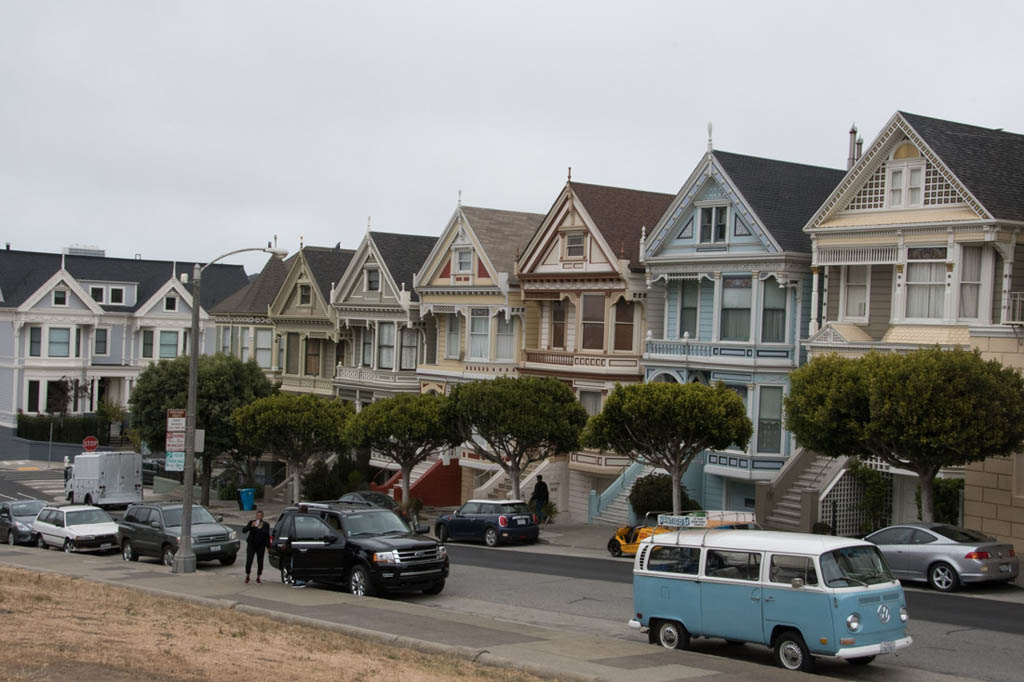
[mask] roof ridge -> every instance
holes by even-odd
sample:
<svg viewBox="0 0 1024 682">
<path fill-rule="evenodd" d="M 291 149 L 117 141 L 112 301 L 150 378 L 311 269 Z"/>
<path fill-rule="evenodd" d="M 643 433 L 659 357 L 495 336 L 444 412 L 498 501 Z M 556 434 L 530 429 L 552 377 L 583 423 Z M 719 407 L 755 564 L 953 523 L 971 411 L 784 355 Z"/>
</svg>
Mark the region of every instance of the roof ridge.
<svg viewBox="0 0 1024 682">
<path fill-rule="evenodd" d="M 100 256 L 77 254 L 64 254 L 57 252 L 30 251 L 14 249 L 0 249 L 0 253 L 26 255 L 47 256 L 59 259 L 62 258 L 85 259 L 91 261 L 121 261 L 129 263 L 191 265 L 209 263 L 205 261 L 168 259 L 166 260 L 134 258 L 114 256 Z M 223 263 L 213 263 L 214 266 L 237 267 L 245 267 L 241 264 Z"/>
<path fill-rule="evenodd" d="M 592 183 L 586 183 L 574 181 L 570 181 L 567 183 L 571 186 L 582 186 L 632 192 L 642 194 L 648 194 L 668 196 L 675 196 L 675 193 L 659 192 L 651 190 L 645 190 L 609 185 L 603 185 Z"/>
<path fill-rule="evenodd" d="M 1024 138 L 1024 134 L 1007 131 L 1001 128 L 993 128 L 944 119 L 898 110 L 898 113 L 905 118 L 916 118 L 939 123 L 947 125 L 970 129 L 990 134 L 1010 135 L 1015 137 Z"/>
<path fill-rule="evenodd" d="M 711 154 L 720 154 L 754 160 L 763 161 L 790 166 L 797 166 L 810 169 L 832 171 L 840 172 L 845 174 L 847 171 L 843 169 L 826 166 L 822 166 L 778 159 L 751 155 L 715 149 Z"/>
</svg>

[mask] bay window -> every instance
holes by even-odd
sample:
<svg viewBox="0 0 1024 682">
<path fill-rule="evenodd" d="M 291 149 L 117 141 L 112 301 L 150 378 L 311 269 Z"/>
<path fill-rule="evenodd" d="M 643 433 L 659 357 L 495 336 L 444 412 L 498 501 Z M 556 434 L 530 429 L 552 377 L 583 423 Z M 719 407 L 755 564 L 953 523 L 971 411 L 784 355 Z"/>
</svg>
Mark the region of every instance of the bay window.
<svg viewBox="0 0 1024 682">
<path fill-rule="evenodd" d="M 452 313 L 447 316 L 446 339 L 446 345 L 445 358 L 456 359 L 459 357 L 461 343 L 460 328 L 460 320 L 457 314 Z"/>
<path fill-rule="evenodd" d="M 721 318 L 720 338 L 724 341 L 741 341 L 745 342 L 750 340 L 751 297 L 752 281 L 750 277 L 722 277 Z"/>
<path fill-rule="evenodd" d="M 787 289 L 779 286 L 776 280 L 771 279 L 764 282 L 763 287 L 763 302 L 761 335 L 763 343 L 784 343 L 786 339 L 786 313 Z"/>
<path fill-rule="evenodd" d="M 372 367 L 373 345 L 373 330 L 369 327 L 364 327 L 362 330 L 362 365 L 366 367 Z"/>
<path fill-rule="evenodd" d="M 488 309 L 472 309 L 471 313 L 469 337 L 470 344 L 469 355 L 470 359 L 475 360 L 483 360 L 485 361 L 489 359 L 489 340 L 490 318 Z"/>
<path fill-rule="evenodd" d="M 634 313 L 634 303 L 619 299 L 615 306 L 614 350 L 621 351 L 629 351 L 633 350 Z"/>
<path fill-rule="evenodd" d="M 915 247 L 907 249 L 908 256 L 906 284 L 906 300 L 905 317 L 913 319 L 941 319 L 944 315 L 944 305 L 946 266 L 944 260 L 946 256 L 946 247 Z"/>
<path fill-rule="evenodd" d="M 598 391 L 589 391 L 581 390 L 579 393 L 579 400 L 586 412 L 588 416 L 593 416 L 601 413 L 602 401 L 602 394 Z"/>
<path fill-rule="evenodd" d="M 975 319 L 979 317 L 979 303 L 982 275 L 982 246 L 963 246 L 960 264 L 959 318 Z"/>
<path fill-rule="evenodd" d="M 401 342 L 400 369 L 405 370 L 415 370 L 418 358 L 418 332 L 414 329 L 406 328 L 401 331 Z"/>
<path fill-rule="evenodd" d="M 320 372 L 320 356 L 322 341 L 321 339 L 307 338 L 305 344 L 305 353 L 304 374 L 308 376 L 319 376 Z"/>
<path fill-rule="evenodd" d="M 514 324 L 513 320 L 505 315 L 501 315 L 497 318 L 496 341 L 496 359 L 499 361 L 510 361 L 514 360 Z"/>
<path fill-rule="evenodd" d="M 239 331 L 239 336 L 240 352 L 239 357 L 244 362 L 248 361 L 250 357 L 249 338 L 249 327 L 242 327 Z"/>
<path fill-rule="evenodd" d="M 762 453 L 769 453 L 776 454 L 781 453 L 782 419 L 783 391 L 782 387 L 762 386 L 760 392 L 757 444 L 757 452 Z"/>
<path fill-rule="evenodd" d="M 603 350 L 604 344 L 605 298 L 603 294 L 589 294 L 582 296 L 582 348 L 586 350 Z"/>
<path fill-rule="evenodd" d="M 691 339 L 696 339 L 698 335 L 698 319 L 697 315 L 698 311 L 699 291 L 700 286 L 699 281 L 683 281 L 681 288 L 681 302 L 678 337 L 682 338 L 687 333 Z"/>
<path fill-rule="evenodd" d="M 147 358 L 152 358 L 154 349 L 154 332 L 151 330 L 144 330 L 142 333 L 142 357 Z"/>
<path fill-rule="evenodd" d="M 395 342 L 396 338 L 394 323 L 380 323 L 378 330 L 378 346 L 379 350 L 378 363 L 378 368 L 383 369 L 394 369 Z"/>
<path fill-rule="evenodd" d="M 298 375 L 299 371 L 299 347 L 300 339 L 298 333 L 288 333 L 286 336 L 286 366 L 285 373 L 292 375 Z"/>
<path fill-rule="evenodd" d="M 105 328 L 97 328 L 94 332 L 94 354 L 98 356 L 106 356 L 108 353 L 108 330 Z"/>
<path fill-rule="evenodd" d="M 31 327 L 29 330 L 29 353 L 30 357 L 41 357 L 41 347 L 42 327 Z"/>
<path fill-rule="evenodd" d="M 255 358 L 259 367 L 267 369 L 271 367 L 273 334 L 271 329 L 262 328 L 264 329 L 256 329 L 255 334 Z"/>
<path fill-rule="evenodd" d="M 70 357 L 70 328 L 50 328 L 48 331 L 48 357 Z"/>
<path fill-rule="evenodd" d="M 159 335 L 159 358 L 163 359 L 168 358 L 173 358 L 177 357 L 178 351 L 178 333 L 175 331 L 161 331 Z"/>
<path fill-rule="evenodd" d="M 845 301 L 843 308 L 843 315 L 845 319 L 867 320 L 868 282 L 868 265 L 852 265 L 844 267 L 843 284 L 843 294 Z"/>
<path fill-rule="evenodd" d="M 561 300 L 551 302 L 551 336 L 550 347 L 556 349 L 565 349 L 566 327 L 566 303 Z"/>
</svg>

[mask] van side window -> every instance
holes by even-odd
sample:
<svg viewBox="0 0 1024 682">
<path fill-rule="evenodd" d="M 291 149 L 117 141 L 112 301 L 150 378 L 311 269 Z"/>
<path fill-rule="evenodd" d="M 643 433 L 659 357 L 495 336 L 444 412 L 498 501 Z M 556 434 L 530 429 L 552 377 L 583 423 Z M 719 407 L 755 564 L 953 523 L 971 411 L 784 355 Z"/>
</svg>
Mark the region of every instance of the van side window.
<svg viewBox="0 0 1024 682">
<path fill-rule="evenodd" d="M 807 586 L 817 585 L 818 582 L 813 560 L 807 557 L 780 555 L 772 555 L 769 573 L 769 582 L 790 585 L 794 578 L 800 578 Z"/>
<path fill-rule="evenodd" d="M 669 572 L 692 575 L 697 575 L 699 567 L 700 548 L 691 547 L 664 546 L 655 546 L 652 550 L 647 561 L 647 570 Z"/>
<path fill-rule="evenodd" d="M 709 577 L 715 577 L 742 580 L 756 581 L 760 579 L 761 553 L 715 550 L 709 550 L 706 556 L 705 575 Z"/>
</svg>

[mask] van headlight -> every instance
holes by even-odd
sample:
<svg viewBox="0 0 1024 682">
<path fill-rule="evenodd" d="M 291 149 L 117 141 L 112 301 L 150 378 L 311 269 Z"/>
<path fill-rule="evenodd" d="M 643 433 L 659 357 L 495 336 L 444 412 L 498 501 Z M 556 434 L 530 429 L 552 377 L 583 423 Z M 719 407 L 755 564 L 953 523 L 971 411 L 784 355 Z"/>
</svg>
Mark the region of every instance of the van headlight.
<svg viewBox="0 0 1024 682">
<path fill-rule="evenodd" d="M 389 551 L 387 552 L 378 552 L 373 554 L 373 562 L 380 564 L 396 564 L 399 562 L 398 551 Z"/>
<path fill-rule="evenodd" d="M 860 615 L 856 613 L 851 613 L 846 619 L 846 624 L 848 628 L 851 632 L 855 632 L 859 630 L 861 624 L 861 620 Z"/>
<path fill-rule="evenodd" d="M 909 618 L 907 609 L 904 605 L 900 607 L 899 615 L 901 622 L 907 622 Z"/>
</svg>

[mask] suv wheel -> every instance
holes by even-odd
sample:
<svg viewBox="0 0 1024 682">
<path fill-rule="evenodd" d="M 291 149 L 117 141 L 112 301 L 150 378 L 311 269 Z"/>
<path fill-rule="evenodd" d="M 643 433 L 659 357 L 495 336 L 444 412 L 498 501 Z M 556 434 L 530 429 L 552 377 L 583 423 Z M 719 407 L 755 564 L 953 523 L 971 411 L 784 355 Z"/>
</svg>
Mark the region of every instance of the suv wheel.
<svg viewBox="0 0 1024 682">
<path fill-rule="evenodd" d="M 498 545 L 498 535 L 497 530 L 493 527 L 489 527 L 485 530 L 484 539 L 484 543 L 489 547 L 494 547 Z"/>
<path fill-rule="evenodd" d="M 447 542 L 449 538 L 449 532 L 447 526 L 442 524 L 437 527 L 437 537 L 439 541 L 443 544 Z"/>
<path fill-rule="evenodd" d="M 349 590 L 354 596 L 365 596 L 370 597 L 375 595 L 376 591 L 371 578 L 366 568 L 360 565 L 353 567 L 350 573 L 348 582 Z"/>
<path fill-rule="evenodd" d="M 233 554 L 227 557 L 223 557 L 219 559 L 220 564 L 224 566 L 230 566 L 234 564 L 236 560 L 237 554 Z"/>
<path fill-rule="evenodd" d="M 280 567 L 281 581 L 282 583 L 289 586 L 294 584 L 294 579 L 292 575 L 291 571 L 289 567 L 285 565 L 285 561 L 286 560 L 282 559 L 281 569 Z"/>
<path fill-rule="evenodd" d="M 128 561 L 138 561 L 138 556 L 134 552 L 130 540 L 125 540 L 122 547 L 122 556 L 123 560 Z"/>
<path fill-rule="evenodd" d="M 164 565 L 168 567 L 172 567 L 173 565 L 175 553 L 173 549 L 170 545 L 165 545 L 162 550 L 162 561 Z"/>
<path fill-rule="evenodd" d="M 442 592 L 445 586 L 445 580 L 440 580 L 429 587 L 423 590 L 423 593 L 427 595 L 436 595 Z"/>
</svg>

